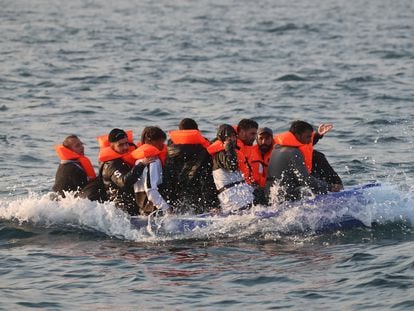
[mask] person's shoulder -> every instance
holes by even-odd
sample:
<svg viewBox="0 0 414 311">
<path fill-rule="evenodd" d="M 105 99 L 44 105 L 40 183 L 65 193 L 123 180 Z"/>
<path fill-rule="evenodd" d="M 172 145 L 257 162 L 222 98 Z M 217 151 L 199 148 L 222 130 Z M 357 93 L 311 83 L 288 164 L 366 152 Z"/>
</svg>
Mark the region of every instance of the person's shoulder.
<svg viewBox="0 0 414 311">
<path fill-rule="evenodd" d="M 83 170 L 79 163 L 74 161 L 68 161 L 68 162 L 60 164 L 58 170 L 68 171 L 72 171 Z"/>
<path fill-rule="evenodd" d="M 116 170 L 122 168 L 127 165 L 123 160 L 119 158 L 120 159 L 115 159 L 108 161 L 107 161 L 102 164 L 103 166 L 103 170 Z"/>
<path fill-rule="evenodd" d="M 301 153 L 299 149 L 295 147 L 288 146 L 284 146 L 276 145 L 272 150 L 272 156 L 282 156 L 286 157 L 293 156 L 301 155 Z"/>
</svg>

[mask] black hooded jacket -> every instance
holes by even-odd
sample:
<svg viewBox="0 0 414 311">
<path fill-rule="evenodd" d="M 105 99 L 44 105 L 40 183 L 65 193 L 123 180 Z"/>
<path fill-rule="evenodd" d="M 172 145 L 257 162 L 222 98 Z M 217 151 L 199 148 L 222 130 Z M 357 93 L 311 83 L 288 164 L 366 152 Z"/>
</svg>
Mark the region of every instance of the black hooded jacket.
<svg viewBox="0 0 414 311">
<path fill-rule="evenodd" d="M 56 173 L 54 186 L 53 187 L 53 191 L 58 193 L 65 198 L 64 191 L 74 191 L 72 192 L 80 191 L 88 182 L 86 173 L 78 162 L 74 161 L 66 161 L 66 163 L 60 163 Z"/>
<path fill-rule="evenodd" d="M 109 200 L 115 202 L 116 205 L 126 211 L 131 215 L 138 215 L 138 208 L 135 200 L 135 196 L 133 186 L 134 184 L 142 174 L 145 167 L 146 166 L 140 163 L 132 168 L 121 159 L 116 159 L 102 163 L 102 175 L 103 181 Z"/>
<path fill-rule="evenodd" d="M 174 144 L 170 141 L 167 148 L 168 152 L 165 166 L 163 171 L 164 177 L 164 184 L 163 195 L 176 211 L 183 212 L 203 213 L 219 206 L 216 190 L 212 174 L 212 166 L 211 157 L 205 148 L 199 144 Z"/>
</svg>

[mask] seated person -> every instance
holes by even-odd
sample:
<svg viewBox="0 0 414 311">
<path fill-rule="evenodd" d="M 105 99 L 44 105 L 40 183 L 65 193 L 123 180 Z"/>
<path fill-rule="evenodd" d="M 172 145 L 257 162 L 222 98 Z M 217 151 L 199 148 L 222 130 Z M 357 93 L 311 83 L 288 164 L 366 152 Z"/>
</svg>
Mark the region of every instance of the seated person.
<svg viewBox="0 0 414 311">
<path fill-rule="evenodd" d="M 339 191 L 336 186 L 330 185 L 325 181 L 317 178 L 311 174 L 312 170 L 313 144 L 314 130 L 310 124 L 303 121 L 294 121 L 291 125 L 289 131 L 276 136 L 275 141 L 275 146 L 270 158 L 268 170 L 268 176 L 266 186 L 266 194 L 269 198 L 271 189 L 275 184 L 278 186 L 276 195 L 279 202 L 289 200 L 297 200 L 309 195 L 309 190 L 314 194 L 322 194 L 328 191 Z"/>
<path fill-rule="evenodd" d="M 61 145 L 55 146 L 56 153 L 60 159 L 60 163 L 56 173 L 55 182 L 53 186 L 53 191 L 56 192 L 63 197 L 65 197 L 64 191 L 78 192 L 91 180 L 96 179 L 96 174 L 90 160 L 84 155 L 84 146 L 81 140 L 75 135 L 68 135 Z"/>
<path fill-rule="evenodd" d="M 138 210 L 135 199 L 133 186 L 141 176 L 146 166 L 154 160 L 150 158 L 144 158 L 136 165 L 131 167 L 130 162 L 131 151 L 127 133 L 123 129 L 114 128 L 108 135 L 109 146 L 102 147 L 99 153 L 99 160 L 101 164 L 102 177 L 103 183 L 110 201 L 114 202 L 116 206 L 126 211 L 131 215 L 138 215 Z"/>
<path fill-rule="evenodd" d="M 237 146 L 238 148 L 244 156 L 244 161 L 245 159 L 246 165 L 241 166 L 243 176 L 248 184 L 251 184 L 253 181 L 253 174 L 251 166 L 251 160 L 253 149 L 253 144 L 256 138 L 258 129 L 258 123 L 251 119 L 241 119 L 237 126 Z"/>
<path fill-rule="evenodd" d="M 256 140 L 257 144 L 253 145 L 250 161 L 250 165 L 252 169 L 252 178 L 253 182 L 251 184 L 255 190 L 255 203 L 262 204 L 267 204 L 264 189 L 266 185 L 267 175 L 268 166 L 271 154 L 274 146 L 273 131 L 268 127 L 258 128 Z"/>
<path fill-rule="evenodd" d="M 159 188 L 163 182 L 161 154 L 164 149 L 164 143 L 166 139 L 166 133 L 159 128 L 159 127 L 151 126 L 144 128 L 142 133 L 141 140 L 142 145 L 132 152 L 132 157 L 136 159 L 136 164 L 139 165 L 145 158 L 150 157 L 156 160 L 144 168 L 142 176 L 136 181 L 134 185 L 135 199 L 140 215 L 148 215 L 156 210 L 171 211 L 171 209 L 169 205 L 161 195 L 159 191 Z"/>
<path fill-rule="evenodd" d="M 176 213 L 180 213 L 189 212 L 198 214 L 210 211 L 210 209 L 219 207 L 219 203 L 215 186 L 212 174 L 212 159 L 206 148 L 210 145 L 210 142 L 202 136 L 197 124 L 193 119 L 185 118 L 179 123 L 179 130 L 169 131 L 170 140 L 167 149 L 167 156 L 164 170 L 164 186 L 163 193 L 173 207 Z"/>
<path fill-rule="evenodd" d="M 222 211 L 228 213 L 234 213 L 251 207 L 254 199 L 253 188 L 247 184 L 241 172 L 241 167 L 246 164 L 244 155 L 236 148 L 237 140 L 236 132 L 232 126 L 227 124 L 224 124 L 219 127 L 217 134 L 217 141 L 208 147 L 208 152 L 212 155 L 213 161 L 213 176 L 221 206 Z"/>
</svg>

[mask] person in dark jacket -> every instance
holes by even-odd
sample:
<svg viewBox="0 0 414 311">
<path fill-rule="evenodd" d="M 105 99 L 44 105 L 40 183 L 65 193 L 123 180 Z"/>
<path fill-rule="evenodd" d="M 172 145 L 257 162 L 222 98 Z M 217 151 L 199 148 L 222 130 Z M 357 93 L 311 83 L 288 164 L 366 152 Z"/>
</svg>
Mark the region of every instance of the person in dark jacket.
<svg viewBox="0 0 414 311">
<path fill-rule="evenodd" d="M 311 192 L 314 194 L 322 194 L 328 191 L 339 191 L 342 185 L 332 184 L 320 178 L 323 172 L 321 172 L 321 165 L 325 167 L 323 154 L 315 152 L 317 159 L 313 159 L 314 152 L 313 147 L 316 135 L 316 140 L 320 139 L 327 131 L 319 130 L 319 134 L 315 135 L 313 128 L 310 124 L 303 121 L 294 121 L 291 126 L 288 132 L 278 135 L 275 139 L 276 143 L 271 156 L 268 169 L 268 177 L 266 185 L 266 192 L 267 196 L 275 197 L 278 202 L 297 200 L 307 196 Z M 270 194 L 272 187 L 277 193 L 273 195 Z M 315 167 L 315 160 L 319 163 L 319 167 Z"/>
<path fill-rule="evenodd" d="M 179 123 L 179 130 L 170 132 L 170 139 L 167 149 L 167 156 L 164 170 L 164 193 L 169 202 L 173 207 L 176 213 L 183 213 L 187 212 L 196 213 L 203 213 L 219 207 L 219 203 L 215 186 L 212 174 L 212 162 L 211 157 L 206 149 L 210 144 L 208 140 L 203 137 L 198 129 L 198 125 L 193 119 L 185 118 Z"/>
<path fill-rule="evenodd" d="M 236 213 L 250 208 L 253 204 L 254 199 L 253 188 L 247 184 L 242 174 L 242 167 L 246 164 L 244 154 L 238 149 L 236 132 L 233 127 L 227 124 L 222 124 L 217 131 L 217 140 L 208 147 L 208 152 L 212 155 L 213 163 L 213 176 L 220 202 L 221 210 L 226 213 Z"/>
<path fill-rule="evenodd" d="M 131 215 L 138 215 L 138 208 L 135 199 L 133 186 L 142 174 L 145 167 L 154 160 L 151 158 L 146 158 L 136 165 L 135 166 L 128 164 L 128 159 L 130 156 L 130 145 L 128 141 L 127 133 L 121 129 L 114 128 L 109 134 L 108 139 L 110 145 L 101 149 L 99 155 L 99 159 L 101 163 L 102 174 L 102 178 L 109 200 L 114 202 L 116 206 L 121 208 Z"/>
<path fill-rule="evenodd" d="M 68 135 L 61 145 L 55 146 L 55 149 L 60 159 L 60 163 L 56 173 L 55 180 L 53 187 L 53 191 L 59 194 L 60 196 L 65 197 L 65 192 L 75 192 L 75 194 L 83 188 L 88 182 L 96 177 L 96 175 L 89 159 L 84 156 L 84 146 L 81 140 L 75 135 Z"/>
</svg>

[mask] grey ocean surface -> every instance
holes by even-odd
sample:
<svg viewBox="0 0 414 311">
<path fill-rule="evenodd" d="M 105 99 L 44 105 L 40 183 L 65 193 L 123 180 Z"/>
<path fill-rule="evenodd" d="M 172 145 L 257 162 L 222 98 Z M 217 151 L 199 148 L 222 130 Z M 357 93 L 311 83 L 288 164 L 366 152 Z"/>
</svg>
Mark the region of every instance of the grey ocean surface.
<svg viewBox="0 0 414 311">
<path fill-rule="evenodd" d="M 141 1 L 4 1 L 0 2 L 0 309 L 85 310 L 248 310 L 254 309 L 331 310 L 414 310 L 414 197 L 414 2 L 410 0 L 288 1 L 279 0 Z M 97 166 L 97 137 L 115 127 L 133 129 L 137 140 L 144 125 L 158 125 L 165 130 L 174 130 L 182 117 L 194 117 L 206 137 L 213 138 L 220 123 L 236 124 L 241 118 L 252 118 L 277 132 L 286 130 L 293 119 L 304 119 L 315 125 L 326 121 L 336 126 L 317 146 L 328 158 L 348 186 L 378 181 L 383 185 L 368 215 L 381 223 L 378 227 L 320 234 L 311 231 L 304 234 L 290 234 L 271 227 L 272 223 L 211 228 L 193 235 L 149 237 L 127 227 L 127 219 L 111 206 L 69 199 L 58 204 L 47 199 L 58 163 L 53 147 L 69 133 L 78 133 L 86 144 L 86 153 Z M 288 228 L 293 220 L 285 219 L 283 225 Z"/>
</svg>

